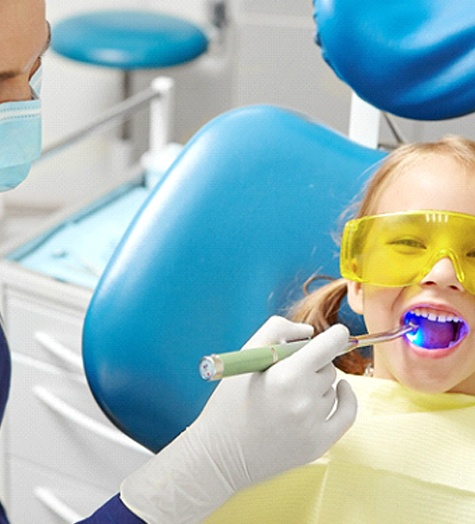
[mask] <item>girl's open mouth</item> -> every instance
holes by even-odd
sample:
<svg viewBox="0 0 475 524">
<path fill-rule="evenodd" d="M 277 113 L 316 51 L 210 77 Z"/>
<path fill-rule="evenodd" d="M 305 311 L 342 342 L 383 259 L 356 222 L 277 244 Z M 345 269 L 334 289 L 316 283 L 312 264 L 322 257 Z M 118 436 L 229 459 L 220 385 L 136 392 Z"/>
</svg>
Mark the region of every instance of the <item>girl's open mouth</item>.
<svg viewBox="0 0 475 524">
<path fill-rule="evenodd" d="M 404 324 L 411 323 L 418 328 L 404 336 L 408 341 L 417 346 L 425 349 L 432 350 L 448 349 L 454 346 L 463 340 L 468 333 L 469 329 L 465 321 L 461 318 L 451 313 L 439 311 L 435 309 L 422 307 L 419 307 L 406 313 L 403 320 Z"/>
</svg>

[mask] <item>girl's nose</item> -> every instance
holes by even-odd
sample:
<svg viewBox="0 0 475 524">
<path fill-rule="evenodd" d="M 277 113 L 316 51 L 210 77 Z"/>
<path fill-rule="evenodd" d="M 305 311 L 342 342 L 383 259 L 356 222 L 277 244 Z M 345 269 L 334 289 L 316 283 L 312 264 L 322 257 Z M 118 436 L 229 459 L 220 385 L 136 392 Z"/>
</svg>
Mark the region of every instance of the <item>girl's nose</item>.
<svg viewBox="0 0 475 524">
<path fill-rule="evenodd" d="M 463 291 L 465 289 L 458 279 L 456 273 L 454 266 L 449 257 L 439 259 L 421 281 L 421 285 L 428 286 L 438 286 L 442 288 L 449 288 L 455 290 Z"/>
</svg>

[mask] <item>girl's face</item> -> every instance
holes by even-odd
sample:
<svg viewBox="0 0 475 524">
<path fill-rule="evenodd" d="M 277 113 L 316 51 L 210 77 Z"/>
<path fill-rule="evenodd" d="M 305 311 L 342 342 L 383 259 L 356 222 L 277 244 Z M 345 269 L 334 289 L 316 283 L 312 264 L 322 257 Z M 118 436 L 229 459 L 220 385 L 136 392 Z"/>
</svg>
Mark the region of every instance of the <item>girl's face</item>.
<svg viewBox="0 0 475 524">
<path fill-rule="evenodd" d="M 457 279 L 451 259 L 445 258 L 438 261 L 418 284 L 405 287 L 393 288 L 348 282 L 348 301 L 354 311 L 363 314 L 369 333 L 391 329 L 401 324 L 405 313 L 418 309 L 418 313 L 444 319 L 456 317 L 465 322 L 468 332 L 464 339 L 449 348 L 435 349 L 426 349 L 412 344 L 404 337 L 374 347 L 374 376 L 395 380 L 415 390 L 432 393 L 451 391 L 475 395 L 475 296 L 466 291 Z M 420 161 L 390 181 L 382 193 L 376 206 L 375 214 L 412 210 L 443 210 L 475 215 L 475 168 L 464 167 L 446 156 L 435 155 Z"/>
</svg>

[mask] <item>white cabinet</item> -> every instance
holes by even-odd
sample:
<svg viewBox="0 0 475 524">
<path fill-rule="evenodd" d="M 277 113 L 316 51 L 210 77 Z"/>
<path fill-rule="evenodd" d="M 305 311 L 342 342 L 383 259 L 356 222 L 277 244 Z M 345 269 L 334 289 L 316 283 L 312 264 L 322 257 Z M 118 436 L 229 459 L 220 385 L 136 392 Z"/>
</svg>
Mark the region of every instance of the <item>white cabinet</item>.
<svg viewBox="0 0 475 524">
<path fill-rule="evenodd" d="M 0 304 L 12 356 L 12 378 L 9 402 L 1 433 L 0 476 L 0 495 L 13 524 L 63 524 L 90 514 L 119 490 L 121 481 L 131 472 L 146 461 L 151 454 L 114 427 L 98 407 L 90 391 L 83 371 L 81 355 L 81 339 L 84 317 L 93 292 L 92 288 L 66 282 L 24 266 L 20 260 L 14 260 L 6 254 L 0 261 Z"/>
</svg>

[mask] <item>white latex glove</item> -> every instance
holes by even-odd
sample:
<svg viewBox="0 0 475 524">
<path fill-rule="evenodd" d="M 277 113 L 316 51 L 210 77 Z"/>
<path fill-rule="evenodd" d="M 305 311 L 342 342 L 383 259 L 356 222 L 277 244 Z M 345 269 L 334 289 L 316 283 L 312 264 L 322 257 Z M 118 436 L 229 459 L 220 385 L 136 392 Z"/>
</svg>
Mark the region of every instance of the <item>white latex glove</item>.
<svg viewBox="0 0 475 524">
<path fill-rule="evenodd" d="M 149 524 L 193 523 L 200 522 L 240 489 L 295 467 L 309 463 L 323 454 L 343 435 L 353 422 L 356 414 L 356 399 L 348 383 L 341 380 L 335 388 L 336 370 L 331 362 L 340 351 L 347 347 L 349 332 L 343 325 L 337 325 L 314 338 L 298 352 L 276 364 L 263 373 L 255 373 L 227 378 L 221 381 L 198 418 L 190 427 L 144 466 L 125 480 L 121 488 L 121 499 L 130 509 Z M 293 323 L 281 317 L 271 317 L 243 348 L 255 347 L 310 337 L 314 333 L 310 325 Z"/>
</svg>

